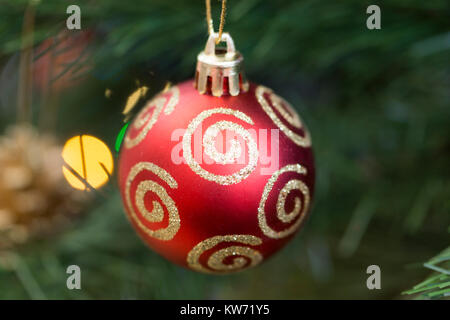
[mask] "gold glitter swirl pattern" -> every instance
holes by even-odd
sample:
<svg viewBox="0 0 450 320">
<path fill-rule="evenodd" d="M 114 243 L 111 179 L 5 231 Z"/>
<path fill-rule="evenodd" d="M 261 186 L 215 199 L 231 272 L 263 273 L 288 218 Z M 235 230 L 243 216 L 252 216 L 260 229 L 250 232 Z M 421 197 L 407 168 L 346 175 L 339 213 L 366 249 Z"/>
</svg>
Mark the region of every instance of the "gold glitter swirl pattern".
<svg viewBox="0 0 450 320">
<path fill-rule="evenodd" d="M 306 175 L 308 170 L 299 164 L 294 165 L 288 165 L 275 172 L 271 177 L 265 186 L 258 210 L 258 220 L 259 226 L 264 234 L 269 237 L 278 239 L 286 237 L 296 231 L 305 217 L 309 208 L 310 200 L 310 192 L 308 187 L 301 180 L 295 179 L 288 181 L 281 190 L 279 194 L 276 206 L 277 218 L 284 223 L 289 223 L 298 217 L 298 219 L 289 227 L 281 231 L 275 231 L 268 225 L 265 210 L 265 204 L 274 186 L 280 175 L 289 172 L 295 172 L 299 174 Z M 286 212 L 285 207 L 287 197 L 292 190 L 299 190 L 302 194 L 304 199 L 303 204 L 300 198 L 296 197 L 294 207 L 291 212 Z"/>
<path fill-rule="evenodd" d="M 230 175 L 217 175 L 209 172 L 202 168 L 198 162 L 193 157 L 191 144 L 192 142 L 192 136 L 199 125 L 207 118 L 215 114 L 220 114 L 231 115 L 249 124 L 254 124 L 251 118 L 239 111 L 226 108 L 216 108 L 201 112 L 198 116 L 191 121 L 183 137 L 183 156 L 190 167 L 194 172 L 206 180 L 215 182 L 222 185 L 229 185 L 238 183 L 248 177 L 256 167 L 259 155 L 256 143 L 249 132 L 240 125 L 229 121 L 221 121 L 216 123 L 207 129 L 203 138 L 203 145 L 206 154 L 219 164 L 227 164 L 234 163 L 242 151 L 239 142 L 236 140 L 231 141 L 231 149 L 225 154 L 218 152 L 215 148 L 214 140 L 220 130 L 230 130 L 235 132 L 243 138 L 248 148 L 249 158 L 247 166 L 235 173 Z"/>
<path fill-rule="evenodd" d="M 187 255 L 187 263 L 190 268 L 196 271 L 207 273 L 224 273 L 233 272 L 253 267 L 262 262 L 263 257 L 259 251 L 249 247 L 250 246 L 257 246 L 262 244 L 262 240 L 256 236 L 250 235 L 227 235 L 223 236 L 216 236 L 205 240 L 197 244 Z M 208 269 L 200 263 L 200 257 L 207 251 L 213 248 L 217 245 L 225 242 L 245 244 L 249 246 L 232 246 L 221 249 L 211 254 L 207 262 Z M 233 263 L 225 264 L 224 260 L 231 257 Z"/>
<path fill-rule="evenodd" d="M 234 130 L 235 124 L 231 122 L 227 121 L 221 121 L 214 124 L 207 129 L 204 136 L 203 140 L 203 144 L 205 148 L 205 153 L 212 159 L 217 163 L 222 164 L 232 164 L 240 157 L 242 153 L 242 149 L 239 142 L 235 139 L 231 141 L 231 147 L 229 151 L 224 154 L 218 151 L 215 146 L 215 141 L 220 131 L 227 130 Z M 245 130 L 240 126 L 239 130 Z"/>
<path fill-rule="evenodd" d="M 155 193 L 161 201 L 164 206 L 167 210 L 169 217 L 168 226 L 163 229 L 153 230 L 147 227 L 138 217 L 134 209 L 130 193 L 131 185 L 137 175 L 144 171 L 149 171 L 153 173 L 162 180 L 169 185 L 170 188 L 175 189 L 178 185 L 174 178 L 165 170 L 154 164 L 149 162 L 140 162 L 131 169 L 126 181 L 125 190 L 126 203 L 128 207 L 131 217 L 136 223 L 140 229 L 144 231 L 149 236 L 161 240 L 171 240 L 179 230 L 180 226 L 180 219 L 177 207 L 175 203 L 164 188 L 156 182 L 149 180 L 141 181 L 136 189 L 135 202 L 136 206 L 143 217 L 150 222 L 162 222 L 164 215 L 164 210 L 162 205 L 156 201 L 152 201 L 153 209 L 150 213 L 145 206 L 144 199 L 146 193 L 151 192 Z"/>
<path fill-rule="evenodd" d="M 125 148 L 131 148 L 136 146 L 145 138 L 147 134 L 156 122 L 163 108 L 166 101 L 165 97 L 157 97 L 148 104 L 141 112 L 138 116 L 133 125 L 135 129 L 140 130 L 136 137 L 132 138 L 128 134 L 125 139 Z M 150 117 L 150 113 L 153 108 L 153 111 Z"/>
<path fill-rule="evenodd" d="M 171 98 L 170 96 L 168 103 L 166 97 L 158 95 L 148 103 L 146 107 L 140 112 L 133 124 L 133 126 L 136 130 L 140 130 L 136 137 L 132 138 L 128 134 L 125 138 L 125 147 L 129 149 L 138 145 L 143 140 L 154 125 L 157 121 L 163 109 L 165 114 L 169 115 L 173 112 L 179 101 L 180 93 L 178 86 L 174 86 L 169 89 L 166 93 L 171 93 Z M 165 104 L 167 106 L 164 108 Z"/>
<path fill-rule="evenodd" d="M 258 86 L 255 92 L 256 98 L 266 113 L 283 133 L 291 139 L 296 144 L 302 147 L 311 147 L 311 138 L 307 128 L 303 125 L 299 115 L 295 112 L 290 104 L 285 100 L 277 95 L 270 89 L 263 86 Z M 276 114 L 264 95 L 268 94 L 273 106 L 280 114 L 284 120 L 297 129 L 303 129 L 304 133 L 303 137 L 296 133 L 286 126 L 286 125 Z"/>
<path fill-rule="evenodd" d="M 164 112 L 166 115 L 170 115 L 174 110 L 178 103 L 179 102 L 180 92 L 179 88 L 176 86 L 172 86 L 167 92 L 167 93 L 171 93 L 171 96 L 167 105 L 164 110 Z"/>
</svg>

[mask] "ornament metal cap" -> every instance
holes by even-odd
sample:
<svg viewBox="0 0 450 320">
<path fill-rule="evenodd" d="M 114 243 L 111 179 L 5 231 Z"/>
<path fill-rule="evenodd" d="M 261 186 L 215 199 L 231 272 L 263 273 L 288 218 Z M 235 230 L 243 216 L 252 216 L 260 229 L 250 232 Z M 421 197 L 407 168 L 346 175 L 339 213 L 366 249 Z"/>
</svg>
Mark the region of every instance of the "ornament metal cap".
<svg viewBox="0 0 450 320">
<path fill-rule="evenodd" d="M 221 42 L 226 42 L 227 48 L 216 47 L 216 41 L 218 37 L 218 33 L 212 33 L 209 37 L 204 50 L 198 55 L 195 80 L 195 88 L 202 94 L 210 93 L 218 98 L 224 94 L 229 94 L 236 97 L 241 91 L 245 92 L 248 91 L 249 85 L 245 77 L 243 70 L 243 57 L 235 48 L 234 41 L 228 33 L 222 33 Z"/>
</svg>

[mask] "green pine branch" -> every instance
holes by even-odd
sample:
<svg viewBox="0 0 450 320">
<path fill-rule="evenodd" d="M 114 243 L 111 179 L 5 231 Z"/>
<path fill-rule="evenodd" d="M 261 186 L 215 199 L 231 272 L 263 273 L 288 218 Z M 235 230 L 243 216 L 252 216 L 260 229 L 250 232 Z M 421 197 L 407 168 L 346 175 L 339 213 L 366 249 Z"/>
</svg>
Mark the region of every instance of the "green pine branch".
<svg viewBox="0 0 450 320">
<path fill-rule="evenodd" d="M 409 290 L 403 292 L 403 294 L 414 295 L 416 299 L 446 299 L 450 298 L 450 246 L 442 252 L 422 265 L 428 269 L 434 271 L 434 273 L 426 279 Z"/>
</svg>

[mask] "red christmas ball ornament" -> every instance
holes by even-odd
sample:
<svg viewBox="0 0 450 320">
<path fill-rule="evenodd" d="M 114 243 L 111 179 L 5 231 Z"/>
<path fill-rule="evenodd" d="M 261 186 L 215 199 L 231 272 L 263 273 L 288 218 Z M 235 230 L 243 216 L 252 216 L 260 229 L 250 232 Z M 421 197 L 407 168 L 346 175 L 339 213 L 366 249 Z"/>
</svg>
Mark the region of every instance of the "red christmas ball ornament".
<svg viewBox="0 0 450 320">
<path fill-rule="evenodd" d="M 87 78 L 87 73 L 91 68 L 91 64 L 89 60 L 92 54 L 89 47 L 95 39 L 96 35 L 93 30 L 87 30 L 85 31 L 73 32 L 66 31 L 60 32 L 57 36 L 46 39 L 36 48 L 36 54 L 41 57 L 34 62 L 33 69 L 33 73 L 34 85 L 41 93 L 49 89 L 51 85 L 52 93 L 59 92 L 72 88 L 80 83 Z M 71 66 L 76 64 L 78 63 L 76 68 Z"/>
<path fill-rule="evenodd" d="M 198 57 L 196 78 L 174 86 L 152 99 L 130 125 L 121 148 L 119 168 L 119 183 L 125 209 L 132 224 L 145 242 L 155 251 L 173 262 L 196 271 L 210 273 L 224 273 L 238 271 L 261 263 L 283 247 L 300 228 L 308 214 L 313 195 L 315 172 L 309 133 L 298 115 L 285 100 L 266 87 L 247 83 L 242 71 L 242 57 L 235 49 L 231 37 L 225 33 L 221 38 L 227 42 L 227 50 L 215 48 L 216 34 L 211 34 L 205 49 Z"/>
</svg>

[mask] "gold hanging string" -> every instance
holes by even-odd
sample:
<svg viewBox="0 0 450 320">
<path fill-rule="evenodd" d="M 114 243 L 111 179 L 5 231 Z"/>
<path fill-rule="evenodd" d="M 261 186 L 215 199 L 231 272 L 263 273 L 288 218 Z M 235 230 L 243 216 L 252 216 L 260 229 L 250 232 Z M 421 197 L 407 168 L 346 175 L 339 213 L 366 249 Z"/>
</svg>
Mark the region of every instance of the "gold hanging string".
<svg viewBox="0 0 450 320">
<path fill-rule="evenodd" d="M 220 23 L 218 37 L 216 40 L 216 44 L 219 44 L 221 40 L 223 32 L 225 22 L 226 8 L 226 0 L 222 0 L 222 6 L 220 19 Z M 208 26 L 208 30 L 210 35 L 214 33 L 213 21 L 211 15 L 211 2 L 210 0 L 206 0 L 206 14 Z"/>
</svg>

